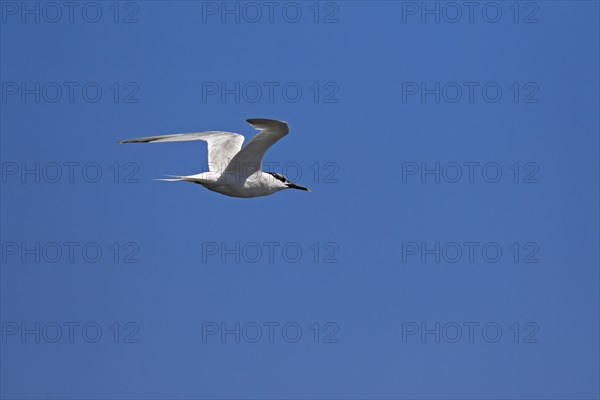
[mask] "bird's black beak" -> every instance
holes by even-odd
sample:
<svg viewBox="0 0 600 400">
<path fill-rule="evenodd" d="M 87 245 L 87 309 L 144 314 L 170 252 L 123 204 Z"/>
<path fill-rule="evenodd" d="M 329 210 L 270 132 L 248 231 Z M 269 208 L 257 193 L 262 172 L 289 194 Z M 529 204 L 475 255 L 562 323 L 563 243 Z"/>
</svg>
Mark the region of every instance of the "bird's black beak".
<svg viewBox="0 0 600 400">
<path fill-rule="evenodd" d="M 300 186 L 293 183 L 287 183 L 288 188 L 290 188 L 302 190 L 306 191 L 311 192 L 311 190 L 305 187 Z"/>
</svg>

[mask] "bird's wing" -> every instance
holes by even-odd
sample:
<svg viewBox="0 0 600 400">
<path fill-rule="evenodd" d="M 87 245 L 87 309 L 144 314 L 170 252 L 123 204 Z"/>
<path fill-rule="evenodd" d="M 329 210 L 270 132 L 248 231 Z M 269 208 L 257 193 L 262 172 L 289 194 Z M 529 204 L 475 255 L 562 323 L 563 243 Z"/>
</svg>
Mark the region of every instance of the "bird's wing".
<svg viewBox="0 0 600 400">
<path fill-rule="evenodd" d="M 148 142 L 153 143 L 166 142 L 194 141 L 199 140 L 206 141 L 208 145 L 208 158 L 210 171 L 223 171 L 229 163 L 240 150 L 244 141 L 244 136 L 235 133 L 220 131 L 205 131 L 207 132 L 186 133 L 147 137 L 129 139 L 120 141 L 119 143 L 141 143 Z"/>
<path fill-rule="evenodd" d="M 255 172 L 262 170 L 262 163 L 263 157 L 267 150 L 280 139 L 289 133 L 289 128 L 287 122 L 268 119 L 247 119 L 246 121 L 261 132 L 249 141 L 246 146 L 237 153 L 226 168 L 225 173 L 234 173 L 239 176 L 246 178 Z"/>
</svg>

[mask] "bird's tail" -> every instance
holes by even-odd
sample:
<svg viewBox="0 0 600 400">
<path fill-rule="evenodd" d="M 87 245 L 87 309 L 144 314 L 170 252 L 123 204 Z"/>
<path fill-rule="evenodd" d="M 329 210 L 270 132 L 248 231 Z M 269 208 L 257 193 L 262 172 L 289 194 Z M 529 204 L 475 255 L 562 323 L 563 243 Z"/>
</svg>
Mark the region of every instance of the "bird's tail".
<svg viewBox="0 0 600 400">
<path fill-rule="evenodd" d="M 169 182 L 180 181 L 184 179 L 186 177 L 182 176 L 166 175 L 170 178 L 158 178 L 153 180 L 161 181 L 165 181 Z"/>
</svg>

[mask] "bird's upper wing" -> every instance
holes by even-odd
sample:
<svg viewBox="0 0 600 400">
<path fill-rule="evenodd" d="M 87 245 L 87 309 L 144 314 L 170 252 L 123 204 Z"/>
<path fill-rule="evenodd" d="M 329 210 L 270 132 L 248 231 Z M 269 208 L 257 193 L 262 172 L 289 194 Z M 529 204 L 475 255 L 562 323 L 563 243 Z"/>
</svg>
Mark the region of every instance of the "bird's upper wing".
<svg viewBox="0 0 600 400">
<path fill-rule="evenodd" d="M 205 132 L 187 133 L 156 136 L 129 139 L 120 141 L 119 143 L 138 143 L 149 142 L 153 143 L 164 142 L 193 141 L 199 140 L 206 141 L 208 145 L 208 158 L 210 171 L 223 171 L 229 163 L 240 150 L 244 141 L 244 136 L 235 133 L 220 131 L 207 131 Z"/>
<path fill-rule="evenodd" d="M 235 155 L 225 170 L 226 173 L 234 173 L 242 177 L 246 178 L 255 172 L 262 170 L 262 163 L 263 157 L 266 151 L 281 138 L 288 134 L 289 130 L 287 122 L 268 119 L 250 119 L 245 120 L 261 132 L 249 141 L 246 146 Z"/>
</svg>

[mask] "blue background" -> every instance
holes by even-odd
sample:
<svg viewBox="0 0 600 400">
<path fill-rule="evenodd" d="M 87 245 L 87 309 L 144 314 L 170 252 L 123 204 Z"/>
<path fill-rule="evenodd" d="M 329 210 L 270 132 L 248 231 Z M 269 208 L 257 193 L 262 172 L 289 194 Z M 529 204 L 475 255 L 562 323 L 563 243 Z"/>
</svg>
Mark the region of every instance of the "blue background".
<svg viewBox="0 0 600 400">
<path fill-rule="evenodd" d="M 8 398 L 599 398 L 599 49 L 599 7 L 597 2 L 537 2 L 537 23 L 523 23 L 525 9 L 515 24 L 509 2 L 502 2 L 502 19 L 492 24 L 477 14 L 471 24 L 465 15 L 456 23 L 403 15 L 402 2 L 337 2 L 336 23 L 323 23 L 326 4 L 320 4 L 320 23 L 313 23 L 312 2 L 300 3 L 304 15 L 298 23 L 288 23 L 278 12 L 271 24 L 265 15 L 256 23 L 203 15 L 201 2 L 137 2 L 136 23 L 113 23 L 112 2 L 100 3 L 104 15 L 98 23 L 87 23 L 76 12 L 74 22 L 21 21 L 19 16 L 6 15 L 1 27 L 1 82 L 98 82 L 104 97 L 94 104 L 77 95 L 72 103 L 63 98 L 56 103 L 9 95 L 1 104 L 1 157 L 3 163 L 97 162 L 104 169 L 99 183 L 62 179 L 57 183 L 7 176 L 1 188 L 2 243 L 98 242 L 104 251 L 101 262 L 35 261 L 4 253 L 1 271 L 1 317 L 4 329 L 11 323 L 98 323 L 104 331 L 99 343 L 88 343 L 78 334 L 72 344 L 64 337 L 57 343 L 12 334 L 1 343 L 1 396 Z M 119 146 L 115 141 L 129 137 L 218 129 L 255 135 L 245 118 L 275 118 L 289 121 L 292 132 L 267 153 L 267 161 L 296 162 L 304 168 L 298 182 L 313 189 L 312 193 L 291 190 L 256 199 L 227 198 L 195 185 L 152 181 L 167 174 L 200 173 L 207 149 L 201 142 Z M 467 162 L 497 162 L 504 170 L 498 183 L 462 179 L 456 184 L 402 176 L 402 162 Z M 473 102 L 411 98 L 402 102 L 402 82 L 470 82 L 497 82 L 504 89 L 501 100 L 491 104 L 478 95 Z M 455 263 L 411 256 L 403 263 L 402 242 L 468 242 L 499 242 L 504 254 L 498 263 L 463 258 Z M 297 82 L 303 89 L 302 99 L 294 103 L 278 95 L 272 103 L 264 96 L 254 103 L 215 96 L 202 100 L 202 82 L 268 82 Z M 263 338 L 257 343 L 215 335 L 202 342 L 203 323 L 265 323 L 299 323 L 304 333 L 298 343 Z M 304 251 L 301 261 L 291 264 L 278 253 L 271 264 L 264 254 L 259 263 L 211 257 L 204 263 L 203 242 L 225 243 L 230 248 L 252 242 L 297 243 Z M 464 333 L 458 343 L 415 335 L 402 339 L 406 322 L 434 324 L 497 323 L 504 331 L 498 343 L 488 343 L 478 330 L 471 344 Z M 510 164 L 536 162 L 538 183 L 513 183 Z M 536 242 L 538 263 L 512 262 L 511 243 Z M 138 243 L 137 263 L 113 262 L 109 244 Z M 513 102 L 510 84 L 536 82 L 538 103 Z M 114 183 L 110 164 L 136 163 L 138 183 Z M 136 83 L 138 103 L 113 102 L 109 85 Z M 314 102 L 309 86 L 334 82 L 339 88 L 335 103 Z M 114 343 L 110 325 L 136 323 L 138 343 Z M 324 244 L 335 242 L 337 263 L 324 263 Z M 328 321 L 337 324 L 336 343 L 322 343 Z M 534 343 L 523 343 L 528 321 L 538 326 Z M 335 163 L 337 183 L 324 180 L 325 163 Z M 308 247 L 317 241 L 322 251 L 316 264 Z M 320 343 L 314 343 L 310 325 L 320 323 Z M 509 327 L 520 323 L 518 344 Z M 309 167 L 317 162 L 321 173 L 317 180 Z"/>
</svg>

